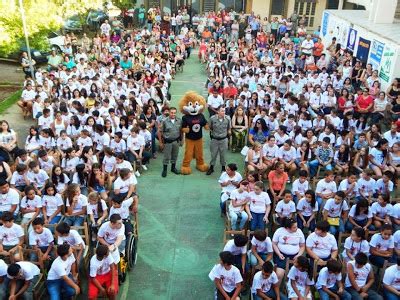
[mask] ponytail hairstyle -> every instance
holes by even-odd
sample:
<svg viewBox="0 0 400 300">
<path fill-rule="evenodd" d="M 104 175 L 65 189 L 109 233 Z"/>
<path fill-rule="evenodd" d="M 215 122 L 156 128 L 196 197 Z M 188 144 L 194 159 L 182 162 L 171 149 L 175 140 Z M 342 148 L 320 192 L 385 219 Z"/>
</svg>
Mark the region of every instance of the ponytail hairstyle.
<svg viewBox="0 0 400 300">
<path fill-rule="evenodd" d="M 88 196 L 88 200 L 92 199 L 96 199 L 97 201 L 97 209 L 98 215 L 102 214 L 103 213 L 103 209 L 101 199 L 98 192 L 90 192 Z"/>
<path fill-rule="evenodd" d="M 286 217 L 284 217 L 282 221 L 282 224 L 284 228 L 289 229 L 294 225 L 292 224 L 296 224 L 297 223 L 295 219 Z"/>
</svg>

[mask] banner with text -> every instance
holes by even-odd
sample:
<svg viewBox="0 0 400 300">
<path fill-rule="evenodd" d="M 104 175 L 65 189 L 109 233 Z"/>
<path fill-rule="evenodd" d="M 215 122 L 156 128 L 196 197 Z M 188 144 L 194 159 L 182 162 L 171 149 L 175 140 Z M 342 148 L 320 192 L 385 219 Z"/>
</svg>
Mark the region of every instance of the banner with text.
<svg viewBox="0 0 400 300">
<path fill-rule="evenodd" d="M 368 53 L 369 55 L 371 41 L 368 40 L 361 37 L 360 36 L 358 43 L 357 53 L 356 58 L 361 61 L 361 62 L 366 63 L 368 59 Z"/>
<path fill-rule="evenodd" d="M 369 63 L 371 63 L 373 67 L 373 69 L 378 69 L 381 62 L 382 57 L 385 44 L 376 40 L 373 40 L 371 46 L 369 61 Z"/>
<path fill-rule="evenodd" d="M 347 49 L 353 51 L 354 53 L 356 43 L 357 35 L 357 30 L 353 29 L 354 28 L 349 28 L 349 31 L 347 43 Z"/>
<path fill-rule="evenodd" d="M 379 76 L 384 82 L 389 83 L 394 67 L 395 61 L 395 49 L 388 45 L 385 45 L 382 56 L 379 72 Z"/>
</svg>

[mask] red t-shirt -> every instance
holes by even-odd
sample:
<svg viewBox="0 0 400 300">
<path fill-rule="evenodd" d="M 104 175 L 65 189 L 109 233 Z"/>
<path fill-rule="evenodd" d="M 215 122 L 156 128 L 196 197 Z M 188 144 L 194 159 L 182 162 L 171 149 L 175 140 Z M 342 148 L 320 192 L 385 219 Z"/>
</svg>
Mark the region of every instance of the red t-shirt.
<svg viewBox="0 0 400 300">
<path fill-rule="evenodd" d="M 370 96 L 365 97 L 362 95 L 357 98 L 357 101 L 358 105 L 361 109 L 365 109 L 373 103 L 374 101 L 373 97 L 369 95 Z M 357 110 L 358 112 L 358 109 Z"/>
<path fill-rule="evenodd" d="M 274 191 L 280 191 L 288 179 L 288 174 L 285 172 L 278 178 L 275 173 L 277 172 L 274 170 L 268 173 L 268 179 L 271 184 Z"/>
</svg>

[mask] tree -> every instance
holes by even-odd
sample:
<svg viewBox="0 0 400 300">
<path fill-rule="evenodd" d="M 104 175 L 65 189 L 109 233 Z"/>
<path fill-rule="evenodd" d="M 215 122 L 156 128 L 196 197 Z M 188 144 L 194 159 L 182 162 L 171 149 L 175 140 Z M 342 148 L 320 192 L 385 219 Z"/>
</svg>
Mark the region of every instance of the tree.
<svg viewBox="0 0 400 300">
<path fill-rule="evenodd" d="M 126 10 L 134 8 L 136 4 L 136 0 L 112 0 L 111 3 L 118 8 L 123 11 L 124 10 Z"/>
</svg>

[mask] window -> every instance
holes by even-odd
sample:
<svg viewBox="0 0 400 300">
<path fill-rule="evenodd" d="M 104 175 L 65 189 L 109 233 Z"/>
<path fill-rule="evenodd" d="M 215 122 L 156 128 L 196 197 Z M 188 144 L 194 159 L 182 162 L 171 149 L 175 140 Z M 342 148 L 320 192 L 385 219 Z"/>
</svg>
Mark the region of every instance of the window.
<svg viewBox="0 0 400 300">
<path fill-rule="evenodd" d="M 284 0 L 274 0 L 272 1 L 271 10 L 271 15 L 285 15 L 286 1 Z"/>
<path fill-rule="evenodd" d="M 314 22 L 316 9 L 316 1 L 314 0 L 295 0 L 294 11 L 296 11 L 299 16 L 301 16 L 305 15 L 306 19 L 306 27 L 312 27 L 314 26 Z"/>
</svg>

